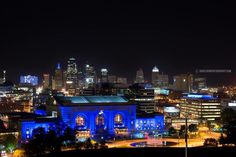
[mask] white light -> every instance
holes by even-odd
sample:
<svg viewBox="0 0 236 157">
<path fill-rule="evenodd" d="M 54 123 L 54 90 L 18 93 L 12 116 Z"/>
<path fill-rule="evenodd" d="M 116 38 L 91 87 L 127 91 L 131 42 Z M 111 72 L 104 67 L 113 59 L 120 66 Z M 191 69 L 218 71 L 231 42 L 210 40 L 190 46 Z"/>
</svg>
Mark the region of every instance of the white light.
<svg viewBox="0 0 236 157">
<path fill-rule="evenodd" d="M 228 106 L 232 107 L 236 107 L 236 103 L 228 103 Z"/>
<path fill-rule="evenodd" d="M 67 84 L 72 84 L 74 82 L 72 81 L 66 81 Z"/>
<path fill-rule="evenodd" d="M 153 72 L 159 72 L 159 69 L 155 66 L 152 71 Z"/>
<path fill-rule="evenodd" d="M 38 94 L 42 93 L 43 88 L 42 87 L 38 87 L 36 90 L 37 95 Z"/>
</svg>

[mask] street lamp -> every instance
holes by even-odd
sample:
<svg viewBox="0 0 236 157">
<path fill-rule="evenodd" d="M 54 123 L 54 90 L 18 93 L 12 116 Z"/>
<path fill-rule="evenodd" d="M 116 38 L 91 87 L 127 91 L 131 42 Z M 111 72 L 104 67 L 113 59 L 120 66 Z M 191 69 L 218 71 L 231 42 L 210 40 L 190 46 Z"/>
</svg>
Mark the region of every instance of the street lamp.
<svg viewBox="0 0 236 157">
<path fill-rule="evenodd" d="M 185 145 L 186 143 L 185 148 L 185 157 L 187 157 L 188 141 L 188 128 L 187 119 L 187 115 L 185 118 Z"/>
</svg>

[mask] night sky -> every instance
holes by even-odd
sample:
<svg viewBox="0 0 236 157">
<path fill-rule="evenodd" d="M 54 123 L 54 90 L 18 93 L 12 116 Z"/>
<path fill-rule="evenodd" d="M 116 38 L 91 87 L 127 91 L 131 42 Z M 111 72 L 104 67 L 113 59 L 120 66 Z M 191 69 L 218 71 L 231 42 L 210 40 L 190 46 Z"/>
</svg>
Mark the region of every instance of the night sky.
<svg viewBox="0 0 236 157">
<path fill-rule="evenodd" d="M 126 76 L 130 79 L 134 78 L 137 69 L 143 68 L 146 76 L 150 78 L 152 66 L 157 65 L 162 72 L 171 74 L 187 72 L 193 72 L 197 68 L 228 68 L 236 70 L 236 10 L 235 5 L 223 3 L 211 3 L 206 1 L 205 3 L 182 3 L 178 1 L 174 3 L 169 2 L 156 4 L 145 1 L 146 2 L 124 3 L 99 1 L 95 3 L 88 1 L 81 3 L 72 3 L 65 1 L 61 3 L 57 1 L 53 2 L 46 1 L 48 3 L 39 3 L 35 2 L 27 3 L 17 3 L 1 4 L 0 25 L 0 70 L 6 69 L 10 80 L 17 81 L 20 74 L 28 74 L 43 75 L 41 73 L 52 72 L 56 63 L 61 61 L 65 66 L 66 60 L 70 57 L 75 57 L 78 61 L 79 67 L 86 63 L 94 64 L 98 70 L 103 67 L 107 68 L 111 73 L 122 76 Z"/>
</svg>

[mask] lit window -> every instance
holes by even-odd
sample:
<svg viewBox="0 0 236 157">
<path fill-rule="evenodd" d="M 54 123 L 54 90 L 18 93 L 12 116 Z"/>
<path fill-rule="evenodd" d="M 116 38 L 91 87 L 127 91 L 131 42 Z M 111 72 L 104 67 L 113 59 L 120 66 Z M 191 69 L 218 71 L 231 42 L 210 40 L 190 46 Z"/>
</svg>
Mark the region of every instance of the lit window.
<svg viewBox="0 0 236 157">
<path fill-rule="evenodd" d="M 96 125 L 104 125 L 104 123 L 105 119 L 103 114 L 99 114 L 96 118 Z"/>
<path fill-rule="evenodd" d="M 76 119 L 76 125 L 79 126 L 84 126 L 85 124 L 85 118 L 81 116 L 78 116 Z"/>
<path fill-rule="evenodd" d="M 115 118 L 114 119 L 115 124 L 122 124 L 123 122 L 123 118 L 121 114 L 116 114 Z"/>
</svg>

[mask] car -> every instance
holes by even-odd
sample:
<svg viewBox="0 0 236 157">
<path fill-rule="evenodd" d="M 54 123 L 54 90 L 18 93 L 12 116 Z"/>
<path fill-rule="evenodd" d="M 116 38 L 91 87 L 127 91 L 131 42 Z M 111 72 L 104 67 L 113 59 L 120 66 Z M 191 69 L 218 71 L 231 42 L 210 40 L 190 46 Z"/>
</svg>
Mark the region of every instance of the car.
<svg viewBox="0 0 236 157">
<path fill-rule="evenodd" d="M 204 147 L 217 147 L 218 145 L 218 141 L 216 139 L 212 138 L 207 138 L 206 140 L 205 138 L 204 145 L 203 143 Z"/>
</svg>

